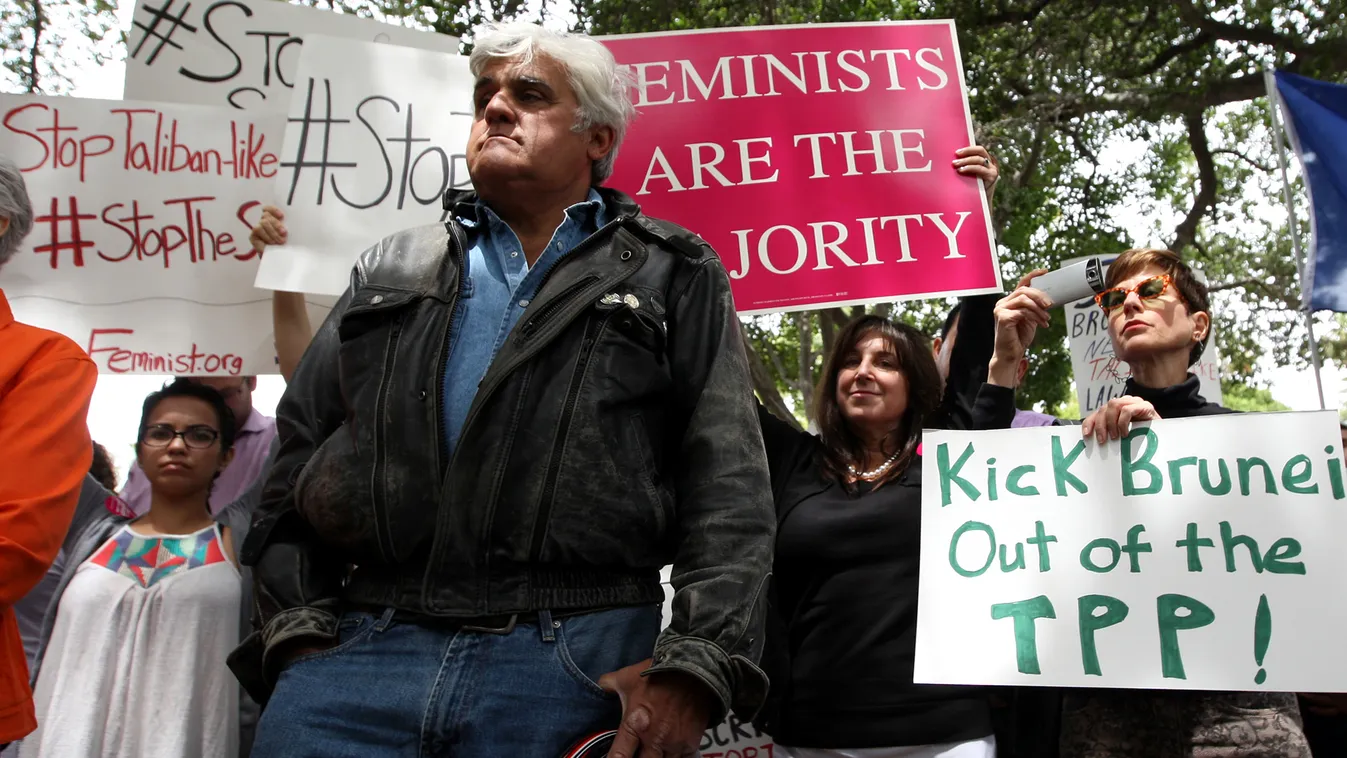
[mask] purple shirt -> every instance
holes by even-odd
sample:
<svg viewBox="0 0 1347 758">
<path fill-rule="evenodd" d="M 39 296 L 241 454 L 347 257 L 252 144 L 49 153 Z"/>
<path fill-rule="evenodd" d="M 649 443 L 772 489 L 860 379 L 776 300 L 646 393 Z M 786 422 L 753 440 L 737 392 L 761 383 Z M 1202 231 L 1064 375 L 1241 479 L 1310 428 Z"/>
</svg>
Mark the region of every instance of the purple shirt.
<svg viewBox="0 0 1347 758">
<path fill-rule="evenodd" d="M 1055 420 L 1052 416 L 1032 411 L 1021 410 L 1017 410 L 1011 424 L 1011 428 L 1021 428 L 1050 426 L 1054 424 Z"/>
<path fill-rule="evenodd" d="M 276 436 L 275 420 L 253 409 L 249 417 L 239 430 L 234 443 L 234 457 L 213 485 L 209 502 L 212 515 L 217 513 L 244 494 L 259 476 L 265 473 L 264 468 L 272 442 Z M 132 465 L 127 482 L 120 496 L 132 509 L 137 516 L 148 512 L 151 496 L 149 483 L 137 462 Z"/>
</svg>

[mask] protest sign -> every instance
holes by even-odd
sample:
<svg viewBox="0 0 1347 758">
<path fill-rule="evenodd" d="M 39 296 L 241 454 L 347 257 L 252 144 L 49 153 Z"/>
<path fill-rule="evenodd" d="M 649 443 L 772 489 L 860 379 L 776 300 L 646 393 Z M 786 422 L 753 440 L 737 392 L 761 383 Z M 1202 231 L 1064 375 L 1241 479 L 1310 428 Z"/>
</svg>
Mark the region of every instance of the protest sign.
<svg viewBox="0 0 1347 758">
<path fill-rule="evenodd" d="M 258 260 L 247 239 L 278 169 L 277 146 L 266 135 L 280 133 L 282 116 L 254 115 L 194 106 L 83 99 L 0 95 L 0 150 L 22 169 L 34 210 L 34 229 L 13 259 L 0 270 L 0 280 L 19 320 L 62 332 L 90 353 L 103 373 L 246 374 L 276 372 L 269 296 L 251 287 Z"/>
<path fill-rule="evenodd" d="M 699 748 L 701 758 L 772 758 L 775 754 L 775 746 L 771 738 L 751 724 L 742 721 L 732 713 L 723 722 L 707 730 L 704 734 Z"/>
<path fill-rule="evenodd" d="M 1073 374 L 1082 418 L 1103 406 L 1111 399 L 1122 395 L 1130 369 L 1116 358 L 1107 329 L 1107 317 L 1091 298 L 1065 305 Z M 1222 402 L 1216 323 L 1213 318 L 1209 340 L 1198 362 L 1188 369 L 1200 378 L 1202 397 L 1216 403 Z M 1106 268 L 1117 255 L 1096 256 Z M 1077 258 L 1063 262 L 1064 266 L 1088 258 Z M 1206 282 L 1200 272 L 1194 271 L 1199 281 Z"/>
<path fill-rule="evenodd" d="M 387 24 L 370 19 L 271 0 L 217 0 L 207 3 L 184 0 L 137 0 L 129 32 L 124 98 L 201 104 L 244 109 L 264 108 L 285 111 L 305 33 L 457 53 L 459 38 Z"/>
<path fill-rule="evenodd" d="M 924 439 L 921 573 L 915 681 L 929 683 L 1212 690 L 1347 691 L 1347 659 L 1338 654 L 1347 606 L 1337 585 L 1347 568 L 1340 535 L 1347 533 L 1343 461 L 1335 413 L 1232 414 L 1157 422 L 1136 427 L 1124 439 L 1101 446 L 1081 438 L 1080 428 L 1062 427 L 982 432 L 928 431 Z"/>
<path fill-rule="evenodd" d="M 301 58 L 273 196 L 285 211 L 289 243 L 264 260 L 256 283 L 258 287 L 338 295 L 348 286 L 351 266 L 363 250 L 400 229 L 433 223 L 443 218 L 442 197 L 446 189 L 470 187 L 463 153 L 472 121 L 472 80 L 465 57 L 416 49 L 314 36 L 307 38 Z"/>
<path fill-rule="evenodd" d="M 833 305 L 1000 291 L 999 269 L 985 200 L 979 180 L 959 175 L 951 166 L 956 150 L 974 143 L 959 50 L 951 20 L 793 26 L 617 36 L 602 39 L 619 61 L 632 69 L 638 115 L 623 143 L 610 185 L 635 197 L 646 213 L 680 223 L 703 237 L 716 249 L 730 273 L 737 308 L 741 314 L 817 308 Z"/>
</svg>

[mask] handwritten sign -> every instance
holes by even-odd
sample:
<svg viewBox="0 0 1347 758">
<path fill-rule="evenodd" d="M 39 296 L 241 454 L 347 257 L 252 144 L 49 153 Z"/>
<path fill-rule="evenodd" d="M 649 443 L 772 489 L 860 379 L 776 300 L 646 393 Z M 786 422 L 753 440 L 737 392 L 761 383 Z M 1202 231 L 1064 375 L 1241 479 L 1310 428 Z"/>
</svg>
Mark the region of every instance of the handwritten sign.
<svg viewBox="0 0 1347 758">
<path fill-rule="evenodd" d="M 1340 536 L 1347 532 L 1347 490 L 1336 413 L 1236 414 L 1155 422 L 1103 447 L 1082 439 L 1078 428 L 1043 428 L 986 432 L 927 431 L 925 443 L 916 682 L 933 683 L 1212 690 L 1347 691 L 1347 660 L 1339 654 L 1347 604 L 1337 586 L 1347 567 Z"/>
<path fill-rule="evenodd" d="M 275 372 L 269 296 L 251 287 L 259 261 L 246 240 L 280 165 L 272 135 L 280 132 L 282 116 L 249 115 L 193 106 L 117 101 L 0 95 L 0 152 L 14 160 L 24 174 L 35 215 L 34 229 L 19 252 L 0 272 L 0 281 L 19 319 L 64 333 L 85 348 L 106 373 L 248 374 Z"/>
<path fill-rule="evenodd" d="M 737 309 L 742 314 L 818 308 L 833 305 L 1000 291 L 999 269 L 982 184 L 953 170 L 954 151 L 974 142 L 953 21 L 919 21 L 699 31 L 608 37 L 603 41 L 634 74 L 639 115 L 621 149 L 611 185 L 633 196 L 648 214 L 678 222 L 704 237 L 718 252 L 730 272 Z"/>
<path fill-rule="evenodd" d="M 289 243 L 263 261 L 257 281 L 258 287 L 337 295 L 348 286 L 350 269 L 360 252 L 391 233 L 443 219 L 442 197 L 447 189 L 470 187 L 464 153 L 472 120 L 472 80 L 465 57 L 409 48 L 315 37 L 307 38 L 301 57 L 274 193 L 285 212 Z"/>
<path fill-rule="evenodd" d="M 242 109 L 266 108 L 283 111 L 288 107 L 289 91 L 293 87 L 304 34 L 320 34 L 336 37 L 457 53 L 459 38 L 396 26 L 369 19 L 272 0 L 215 0 L 211 2 L 184 0 L 138 0 L 128 36 L 125 88 L 125 98 L 224 106 Z"/>
<path fill-rule="evenodd" d="M 1064 309 L 1067 319 L 1068 334 L 1074 378 L 1082 418 L 1103 406 L 1110 400 L 1123 394 L 1126 380 L 1130 373 L 1127 363 L 1117 360 L 1107 329 L 1107 317 L 1092 299 L 1084 299 L 1067 305 Z M 1202 396 L 1212 402 L 1221 403 L 1222 399 L 1219 353 L 1216 326 L 1214 320 L 1207 345 L 1198 361 L 1188 369 L 1200 378 Z M 1096 256 L 1106 268 L 1117 256 Z M 1205 278 L 1200 272 L 1193 271 L 1199 280 L 1205 283 Z M 1086 258 L 1077 258 L 1066 261 L 1064 266 Z"/>
</svg>

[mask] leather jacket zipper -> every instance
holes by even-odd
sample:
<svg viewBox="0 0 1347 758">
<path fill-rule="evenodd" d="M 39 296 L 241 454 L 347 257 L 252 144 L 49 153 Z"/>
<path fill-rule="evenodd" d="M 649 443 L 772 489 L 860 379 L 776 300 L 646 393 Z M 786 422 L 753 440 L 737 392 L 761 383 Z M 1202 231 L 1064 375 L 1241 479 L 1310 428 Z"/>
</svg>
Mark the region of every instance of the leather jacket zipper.
<svg viewBox="0 0 1347 758">
<path fill-rule="evenodd" d="M 556 314 L 567 306 L 588 287 L 600 278 L 597 274 L 591 274 L 583 277 L 554 298 L 541 310 L 530 318 L 520 329 L 519 333 L 522 338 L 528 338 Z"/>
<path fill-rule="evenodd" d="M 447 224 L 449 228 L 453 256 L 458 267 L 459 277 L 458 287 L 449 305 L 449 313 L 443 333 L 436 375 L 436 383 L 433 389 L 433 409 L 436 415 L 438 434 L 435 455 L 438 470 L 447 482 L 448 470 L 444 461 L 444 451 L 447 441 L 447 430 L 444 415 L 444 380 L 446 375 L 450 337 L 457 307 L 465 283 L 465 240 L 460 229 L 456 223 L 451 222 Z"/>
<path fill-rule="evenodd" d="M 374 478 L 372 490 L 376 495 L 378 502 L 375 510 L 379 544 L 385 560 L 390 562 L 394 561 L 394 550 L 388 526 L 388 519 L 385 505 L 377 493 L 381 493 L 385 475 L 387 456 L 387 448 L 384 422 L 375 423 L 375 453 Z M 386 416 L 387 403 L 391 382 L 390 377 L 399 343 L 405 314 L 400 314 L 392 326 L 386 349 L 382 375 L 384 379 L 376 404 L 376 419 L 383 420 Z"/>
<path fill-rule="evenodd" d="M 557 426 L 556 443 L 551 455 L 535 521 L 531 544 L 530 563 L 536 566 L 539 562 L 561 466 L 561 461 L 574 411 L 595 343 L 606 319 L 594 317 L 587 326 Z"/>
</svg>

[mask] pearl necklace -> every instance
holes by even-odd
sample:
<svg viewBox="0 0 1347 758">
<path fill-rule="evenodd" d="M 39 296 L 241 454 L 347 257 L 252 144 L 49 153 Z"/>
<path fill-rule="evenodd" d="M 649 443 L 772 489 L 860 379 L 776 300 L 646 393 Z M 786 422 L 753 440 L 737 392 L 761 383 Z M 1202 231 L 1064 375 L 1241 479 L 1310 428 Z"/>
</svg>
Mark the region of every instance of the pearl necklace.
<svg viewBox="0 0 1347 758">
<path fill-rule="evenodd" d="M 849 463 L 847 467 L 850 474 L 858 479 L 869 481 L 879 477 L 891 467 L 902 450 L 896 452 L 881 465 L 870 471 L 861 472 Z"/>
</svg>

